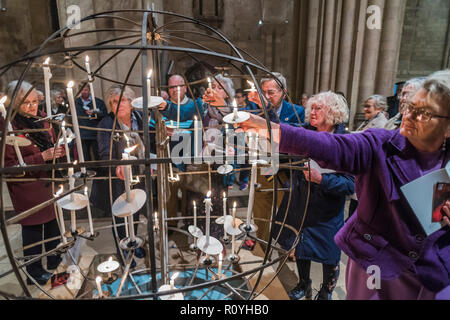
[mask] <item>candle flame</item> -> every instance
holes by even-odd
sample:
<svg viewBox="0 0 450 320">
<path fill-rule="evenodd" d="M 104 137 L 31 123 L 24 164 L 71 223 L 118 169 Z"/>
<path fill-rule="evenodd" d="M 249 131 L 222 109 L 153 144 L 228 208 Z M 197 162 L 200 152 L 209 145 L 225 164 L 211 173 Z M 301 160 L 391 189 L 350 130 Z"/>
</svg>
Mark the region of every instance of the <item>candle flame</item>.
<svg viewBox="0 0 450 320">
<path fill-rule="evenodd" d="M 108 262 L 112 262 L 113 261 L 113 257 L 110 257 L 108 261 Z"/>
<path fill-rule="evenodd" d="M 195 115 L 194 117 L 194 121 L 197 121 L 197 117 Z"/>
<path fill-rule="evenodd" d="M 72 88 L 74 84 L 74 82 L 72 81 L 70 81 L 67 86 L 67 88 Z"/>
<path fill-rule="evenodd" d="M 75 160 L 73 164 L 73 165 L 77 165 L 78 161 L 79 160 Z"/>
<path fill-rule="evenodd" d="M 50 57 L 49 57 L 45 60 L 44 65 L 48 65 L 50 60 Z"/>
<path fill-rule="evenodd" d="M 223 198 L 226 198 L 226 192 L 223 192 Z"/>
<path fill-rule="evenodd" d="M 255 86 L 253 82 L 249 80 L 247 80 L 247 81 L 252 88 L 252 90 Z"/>
<path fill-rule="evenodd" d="M 196 201 L 193 201 L 193 206 L 196 207 Z"/>
<path fill-rule="evenodd" d="M 236 208 L 237 204 L 235 201 L 233 204 L 233 208 Z"/>
<path fill-rule="evenodd" d="M 85 186 L 84 191 L 85 194 L 87 194 L 88 190 L 88 188 L 89 187 Z"/>
<path fill-rule="evenodd" d="M 233 101 L 233 107 L 236 108 L 237 108 L 237 104 L 235 98 Z"/>
<path fill-rule="evenodd" d="M 102 277 L 101 276 L 97 276 L 96 279 L 96 281 L 99 285 L 102 281 Z"/>
<path fill-rule="evenodd" d="M 89 63 L 89 57 L 90 56 L 86 55 L 85 62 L 88 63 Z"/>
<path fill-rule="evenodd" d="M 152 75 L 152 69 L 150 69 L 147 75 L 147 79 L 150 79 Z"/>
<path fill-rule="evenodd" d="M 6 94 L 5 96 L 2 97 L 0 101 L 0 104 L 4 104 L 6 102 L 7 98 Z"/>
<path fill-rule="evenodd" d="M 173 281 L 178 277 L 179 273 L 180 272 L 177 272 L 173 274 L 171 278 L 172 282 Z"/>
<path fill-rule="evenodd" d="M 60 185 L 59 186 L 59 187 L 58 191 L 57 191 L 55 196 L 57 197 L 63 192 L 64 188 L 62 184 Z"/>
<path fill-rule="evenodd" d="M 222 251 L 219 255 L 219 261 L 222 261 L 223 260 L 223 256 Z"/>
<path fill-rule="evenodd" d="M 211 79 L 212 78 L 208 77 L 207 78 L 208 83 L 211 83 Z"/>
<path fill-rule="evenodd" d="M 138 144 L 134 145 L 134 146 L 124 149 L 124 152 L 129 154 L 130 153 L 134 151 L 138 146 Z"/>
<path fill-rule="evenodd" d="M 210 192 L 209 190 L 206 196 L 208 198 L 210 198 L 211 194 L 211 190 Z"/>
<path fill-rule="evenodd" d="M 129 139 L 127 135 L 125 133 L 124 136 L 125 137 L 127 144 L 129 141 Z"/>
<path fill-rule="evenodd" d="M 65 120 L 63 120 L 62 125 L 62 127 L 65 127 Z"/>
</svg>

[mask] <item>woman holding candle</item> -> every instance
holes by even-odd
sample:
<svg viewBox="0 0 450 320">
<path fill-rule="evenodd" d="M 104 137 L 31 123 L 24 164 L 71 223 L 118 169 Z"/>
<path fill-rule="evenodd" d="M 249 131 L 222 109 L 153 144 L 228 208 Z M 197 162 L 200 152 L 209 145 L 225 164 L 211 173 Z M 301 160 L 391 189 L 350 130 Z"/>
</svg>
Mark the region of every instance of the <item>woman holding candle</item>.
<svg viewBox="0 0 450 320">
<path fill-rule="evenodd" d="M 400 130 L 389 131 L 381 129 L 370 129 L 366 131 L 349 135 L 334 135 L 324 132 L 315 132 L 272 123 L 271 128 L 280 132 L 280 136 L 274 136 L 274 143 L 280 143 L 280 151 L 315 158 L 322 166 L 356 175 L 356 187 L 359 203 L 357 210 L 335 237 L 336 244 L 349 256 L 346 278 L 347 299 L 405 299 L 449 299 L 448 290 L 443 290 L 450 285 L 449 261 L 450 251 L 450 211 L 447 205 L 444 210 L 443 228 L 427 236 L 401 190 L 402 186 L 427 174 L 446 166 L 449 160 L 448 139 L 450 135 L 450 69 L 430 75 L 407 107 L 402 109 L 403 118 Z M 380 287 L 371 289 L 366 285 L 372 276 L 366 272 L 371 265 L 377 265 L 380 269 Z M 267 129 L 265 119 L 253 117 L 243 125 L 244 130 L 255 129 Z"/>
<path fill-rule="evenodd" d="M 103 118 L 98 127 L 104 129 L 112 129 L 115 121 L 117 121 L 115 128 L 118 130 L 131 130 L 131 132 L 120 133 L 120 137 L 113 138 L 112 143 L 112 150 L 110 154 L 111 131 L 99 131 L 97 137 L 99 149 L 99 160 L 119 160 L 123 158 L 124 149 L 137 145 L 131 155 L 139 159 L 145 158 L 144 151 L 143 136 L 132 131 L 143 130 L 142 115 L 140 112 L 133 110 L 131 103 L 135 96 L 134 90 L 126 86 L 123 90 L 120 86 L 112 86 L 107 91 L 105 95 L 106 99 L 106 104 L 109 114 Z M 111 212 L 111 204 L 108 193 L 104 190 L 109 190 L 109 186 L 106 180 L 95 180 L 91 194 L 91 199 L 94 205 L 106 212 Z M 125 166 L 118 166 L 114 173 L 120 178 L 112 180 L 112 192 L 111 196 L 113 202 L 122 194 L 125 192 L 124 173 Z M 126 226 L 119 226 L 117 230 L 119 240 L 126 238 Z M 138 258 L 145 256 L 145 251 L 140 248 L 135 253 Z M 143 209 L 134 214 L 134 222 L 139 221 L 139 215 Z M 105 169 L 100 172 L 100 176 L 109 176 L 108 170 Z M 144 183 L 140 182 L 134 188 L 145 189 Z M 125 220 L 114 217 L 117 224 L 123 224 Z M 142 173 L 139 167 L 134 169 L 136 175 Z M 137 223 L 134 226 L 135 233 L 137 233 Z M 156 186 L 152 189 L 156 192 Z"/>
<path fill-rule="evenodd" d="M 19 151 L 26 165 L 37 165 L 52 161 L 53 157 L 59 158 L 65 155 L 64 147 L 54 147 L 55 133 L 50 129 L 48 123 L 43 121 L 35 122 L 35 116 L 46 116 L 38 111 L 38 99 L 34 88 L 26 97 L 25 95 L 32 87 L 28 82 L 22 82 L 13 106 L 18 112 L 12 121 L 12 128 L 16 130 L 37 129 L 48 129 L 47 131 L 25 133 L 25 137 L 31 141 L 31 145 L 24 147 L 19 147 Z M 42 181 L 33 181 L 29 182 L 7 182 L 8 188 L 16 215 L 54 197 L 53 196 L 50 183 Z M 22 228 L 22 239 L 24 247 L 42 240 L 58 236 L 59 230 L 53 204 L 20 221 Z M 28 273 L 40 284 L 45 284 L 52 274 L 43 269 L 41 260 L 26 267 Z M 5 167 L 14 166 L 19 164 L 18 156 L 12 146 L 6 145 L 5 154 Z M 47 256 L 47 269 L 51 270 L 56 269 L 60 261 L 59 256 Z M 41 244 L 24 250 L 24 256 L 38 255 L 42 253 Z M 21 178 L 48 178 L 48 172 L 30 172 Z M 8 86 L 7 93 L 10 103 L 14 89 L 19 82 L 13 81 Z M 45 243 L 46 250 L 52 250 L 58 245 L 58 240 Z M 3 117 L 0 117 L 0 130 L 4 129 Z M 28 284 L 32 284 L 31 280 L 27 279 Z M 44 238 L 41 236 L 44 230 Z"/>
</svg>

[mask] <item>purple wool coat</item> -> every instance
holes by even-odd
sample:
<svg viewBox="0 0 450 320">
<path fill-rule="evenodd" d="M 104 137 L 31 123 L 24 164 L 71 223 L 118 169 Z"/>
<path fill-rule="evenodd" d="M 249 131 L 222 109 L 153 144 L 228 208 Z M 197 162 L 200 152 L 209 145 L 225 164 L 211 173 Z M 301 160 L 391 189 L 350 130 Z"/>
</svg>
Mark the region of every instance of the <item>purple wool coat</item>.
<svg viewBox="0 0 450 320">
<path fill-rule="evenodd" d="M 406 273 L 416 276 L 428 290 L 437 292 L 450 285 L 450 228 L 444 228 L 427 237 L 417 218 L 399 188 L 429 172 L 417 158 L 418 152 L 399 131 L 388 131 L 381 129 L 370 129 L 361 133 L 345 135 L 334 135 L 323 132 L 316 132 L 281 124 L 280 152 L 310 157 L 315 160 L 323 167 L 356 175 L 355 183 L 359 204 L 356 212 L 335 236 L 336 244 L 352 259 L 365 270 L 372 265 L 380 266 L 382 279 L 389 280 Z M 449 160 L 449 150 L 436 152 L 435 161 L 442 168 Z"/>
</svg>

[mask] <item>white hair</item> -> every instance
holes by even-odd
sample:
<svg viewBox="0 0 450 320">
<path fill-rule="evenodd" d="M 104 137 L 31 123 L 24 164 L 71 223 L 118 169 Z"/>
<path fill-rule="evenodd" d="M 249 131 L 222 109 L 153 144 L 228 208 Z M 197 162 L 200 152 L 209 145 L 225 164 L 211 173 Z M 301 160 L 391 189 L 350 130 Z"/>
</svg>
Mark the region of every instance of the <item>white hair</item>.
<svg viewBox="0 0 450 320">
<path fill-rule="evenodd" d="M 284 90 L 288 91 L 287 90 L 287 83 L 286 79 L 281 73 L 275 72 L 273 74 L 279 81 L 282 85 Z M 266 82 L 271 81 L 275 81 L 280 89 L 281 91 L 282 89 L 277 81 L 273 78 L 265 77 L 267 78 L 263 78 L 260 80 L 260 84 L 261 86 Z"/>
<path fill-rule="evenodd" d="M 14 107 L 19 107 L 19 105 L 22 100 L 27 93 L 33 86 L 29 83 L 23 80 L 19 88 L 16 96 L 15 103 Z M 7 87 L 7 92 L 8 100 L 11 101 L 14 91 L 17 86 L 19 81 L 17 80 L 13 80 L 15 81 L 10 82 Z M 35 89 L 32 90 L 35 91 Z"/>
<path fill-rule="evenodd" d="M 113 108 L 118 107 L 116 106 L 112 106 L 112 104 L 114 97 L 121 94 L 122 92 L 122 86 L 117 85 L 113 85 L 106 91 L 105 98 L 106 105 L 108 112 L 112 112 Z M 135 93 L 130 87 L 126 86 L 123 88 L 123 92 L 122 96 L 129 100 L 131 102 L 135 97 Z"/>
<path fill-rule="evenodd" d="M 380 109 L 384 111 L 386 111 L 388 107 L 387 102 L 387 98 L 384 96 L 376 94 L 369 97 L 363 102 L 366 103 L 371 100 L 373 100 L 375 105 L 375 109 L 379 110 Z"/>
<path fill-rule="evenodd" d="M 215 79 L 220 82 L 223 86 L 228 96 L 228 99 L 231 101 L 235 96 L 235 92 L 234 85 L 233 81 L 229 78 L 225 77 L 220 74 L 219 74 L 215 76 Z"/>
<path fill-rule="evenodd" d="M 430 75 L 425 81 L 422 88 L 426 90 L 428 94 L 427 96 L 427 100 L 432 103 L 436 103 L 442 107 L 446 110 L 447 114 L 450 114 L 450 70 L 445 70 L 439 71 Z"/>
<path fill-rule="evenodd" d="M 331 125 L 335 125 L 347 122 L 349 117 L 349 110 L 346 99 L 342 96 L 330 91 L 326 92 L 323 92 L 312 96 L 308 101 L 306 105 L 306 116 L 309 120 L 312 105 L 319 105 L 328 109 L 327 116 L 327 123 Z"/>
</svg>

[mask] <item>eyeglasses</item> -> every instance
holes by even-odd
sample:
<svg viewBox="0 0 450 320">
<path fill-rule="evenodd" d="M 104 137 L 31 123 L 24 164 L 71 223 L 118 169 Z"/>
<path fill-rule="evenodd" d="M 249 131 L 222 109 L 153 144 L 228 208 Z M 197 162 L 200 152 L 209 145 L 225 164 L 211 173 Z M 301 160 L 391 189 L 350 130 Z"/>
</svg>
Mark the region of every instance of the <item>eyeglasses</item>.
<svg viewBox="0 0 450 320">
<path fill-rule="evenodd" d="M 32 107 L 30 106 L 35 106 L 39 104 L 39 101 L 37 100 L 35 100 L 31 102 L 26 102 L 22 103 L 22 106 L 26 106 L 28 108 Z"/>
<path fill-rule="evenodd" d="M 404 116 L 408 115 L 406 114 L 411 114 L 413 119 L 415 119 L 420 122 L 426 122 L 430 121 L 433 117 L 435 118 L 450 119 L 450 117 L 434 114 L 428 111 L 426 107 L 416 108 L 412 105 L 406 105 L 400 109 L 400 113 Z"/>
</svg>

